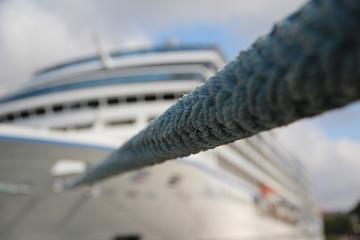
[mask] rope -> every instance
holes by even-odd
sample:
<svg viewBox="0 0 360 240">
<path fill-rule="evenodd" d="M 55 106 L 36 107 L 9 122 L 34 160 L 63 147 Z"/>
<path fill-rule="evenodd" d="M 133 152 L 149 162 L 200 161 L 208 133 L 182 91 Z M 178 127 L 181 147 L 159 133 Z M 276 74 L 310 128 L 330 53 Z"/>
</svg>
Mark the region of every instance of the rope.
<svg viewBox="0 0 360 240">
<path fill-rule="evenodd" d="M 74 183 L 71 187 L 92 183 L 102 179 L 122 172 L 136 169 L 196 153 L 251 136 L 263 131 L 288 124 L 302 118 L 316 115 L 328 110 L 343 106 L 360 98 L 360 0 L 315 0 L 304 5 L 301 9 L 275 25 L 270 33 L 260 38 L 214 76 L 197 88 L 190 94 L 185 96 L 145 129 L 128 141 L 105 161 L 92 169 Z"/>
</svg>

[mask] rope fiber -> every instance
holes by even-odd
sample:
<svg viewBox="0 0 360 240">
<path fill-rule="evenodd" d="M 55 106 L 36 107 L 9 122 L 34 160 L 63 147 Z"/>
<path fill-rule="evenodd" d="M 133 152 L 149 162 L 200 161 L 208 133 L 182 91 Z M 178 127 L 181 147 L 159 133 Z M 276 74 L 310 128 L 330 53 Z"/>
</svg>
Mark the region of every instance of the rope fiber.
<svg viewBox="0 0 360 240">
<path fill-rule="evenodd" d="M 247 49 L 243 50 L 238 56 L 215 75 L 180 100 L 146 128 L 127 142 L 103 162 L 91 169 L 73 183 L 70 187 L 74 187 L 95 182 L 113 175 L 196 153 L 251 136 L 263 131 L 288 124 L 302 118 L 316 115 L 328 110 L 346 105 L 360 98 L 360 0 L 315 0 L 309 2 L 296 12 L 274 26 L 270 33 L 261 37 Z"/>
</svg>

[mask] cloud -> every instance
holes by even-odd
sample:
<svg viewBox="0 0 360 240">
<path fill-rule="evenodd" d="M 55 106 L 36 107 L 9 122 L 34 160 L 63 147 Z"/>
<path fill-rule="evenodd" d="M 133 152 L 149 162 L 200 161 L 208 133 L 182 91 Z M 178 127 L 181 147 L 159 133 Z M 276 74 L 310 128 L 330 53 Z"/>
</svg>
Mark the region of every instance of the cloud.
<svg viewBox="0 0 360 240">
<path fill-rule="evenodd" d="M 45 65 L 59 57 L 67 55 L 78 54 L 83 51 L 83 40 L 80 36 L 74 37 L 69 33 L 65 24 L 60 20 L 51 14 L 33 6 L 26 1 L 22 2 L 15 1 L 10 4 L 0 12 L 0 36 L 1 42 L 0 49 L 3 54 L 0 60 L 2 77 L 10 86 L 13 82 L 14 78 L 22 77 L 29 74 L 40 66 Z M 8 74 L 4 77 L 4 72 Z"/>
<path fill-rule="evenodd" d="M 360 192 L 357 190 L 360 189 L 360 162 L 358 158 L 360 155 L 360 143 L 346 138 L 334 139 L 329 139 L 323 131 L 312 121 L 307 120 L 303 120 L 277 130 L 275 131 L 280 141 L 292 152 L 296 154 L 309 171 L 313 181 L 318 199 L 319 201 L 326 210 L 346 210 L 352 207 L 360 198 Z"/>
<path fill-rule="evenodd" d="M 209 0 L 189 1 L 141 0 L 137 1 L 127 0 L 118 1 L 114 0 L 82 0 L 76 1 L 68 0 L 58 1 L 36 0 L 13 0 L 1 2 L 0 15 L 0 50 L 2 54 L 0 58 L 0 82 L 4 85 L 13 85 L 24 79 L 35 70 L 57 62 L 93 53 L 94 49 L 91 42 L 91 35 L 95 33 L 101 35 L 105 44 L 108 49 L 133 47 L 152 44 L 155 36 L 161 34 L 165 35 L 173 29 L 207 24 L 224 29 L 230 33 L 234 47 L 234 54 L 240 49 L 251 43 L 258 35 L 269 30 L 272 23 L 288 14 L 300 6 L 305 0 L 275 0 L 271 1 L 255 0 L 251 1 L 237 0 L 225 0 L 221 1 Z"/>
<path fill-rule="evenodd" d="M 313 120 L 316 126 L 322 129 L 327 131 L 327 136 L 332 139 L 341 138 L 345 137 L 350 138 L 354 140 L 360 141 L 360 101 L 351 104 L 345 107 L 331 111 L 326 114 L 321 115 Z"/>
<path fill-rule="evenodd" d="M 42 7 L 30 1 L 15 1 L 2 3 L 0 14 L 0 51 L 2 54 L 0 57 L 0 82 L 2 89 L 16 87 L 19 82 L 23 81 L 35 71 L 46 66 L 66 60 L 90 54 L 94 54 L 95 50 L 90 37 L 97 32 L 96 28 L 88 27 L 84 21 L 83 30 L 76 30 L 70 20 L 58 15 L 54 9 L 50 10 Z M 123 36 L 121 43 L 121 47 L 134 47 L 143 44 L 148 44 L 149 42 L 145 35 L 133 28 L 130 30 L 122 32 Z M 103 42 L 115 45 L 115 38 L 105 38 Z M 75 6 L 80 7 L 79 3 Z"/>
</svg>

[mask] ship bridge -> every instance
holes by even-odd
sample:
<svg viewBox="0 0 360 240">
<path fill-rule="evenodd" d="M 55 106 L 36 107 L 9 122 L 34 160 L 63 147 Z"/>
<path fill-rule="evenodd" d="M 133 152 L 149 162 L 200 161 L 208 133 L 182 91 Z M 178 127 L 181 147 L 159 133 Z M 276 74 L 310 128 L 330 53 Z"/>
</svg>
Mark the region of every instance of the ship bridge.
<svg viewBox="0 0 360 240">
<path fill-rule="evenodd" d="M 39 71 L 21 88 L 0 100 L 0 104 L 17 100 L 61 91 L 65 91 L 83 88 L 129 83 L 187 79 L 192 78 L 202 81 L 209 77 L 215 71 L 224 65 L 225 60 L 222 54 L 216 46 L 178 46 L 172 47 L 166 46 L 139 50 L 114 52 L 110 54 L 111 62 L 111 67 L 104 68 L 100 56 L 93 56 L 79 59 L 56 65 Z"/>
<path fill-rule="evenodd" d="M 130 136 L 138 131 L 158 116 L 185 94 L 189 93 L 197 86 L 216 73 L 225 63 L 225 59 L 217 47 L 209 45 L 189 46 L 165 46 L 129 51 L 117 51 L 109 54 L 111 65 L 104 65 L 100 56 L 91 56 L 62 63 L 39 71 L 19 89 L 0 99 L 0 123 L 13 124 L 65 131 L 71 130 L 80 131 L 108 131 Z"/>
</svg>

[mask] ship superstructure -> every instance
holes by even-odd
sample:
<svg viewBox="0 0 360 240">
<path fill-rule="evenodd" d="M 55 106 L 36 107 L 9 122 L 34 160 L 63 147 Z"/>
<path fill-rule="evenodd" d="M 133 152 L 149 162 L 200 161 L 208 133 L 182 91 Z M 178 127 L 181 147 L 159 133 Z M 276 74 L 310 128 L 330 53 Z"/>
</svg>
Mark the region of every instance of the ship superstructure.
<svg viewBox="0 0 360 240">
<path fill-rule="evenodd" d="M 90 57 L 66 63 L 40 71 L 18 91 L 1 100 L 0 117 L 1 122 L 66 131 L 67 130 L 99 130 L 100 132 L 111 133 L 121 128 L 137 130 L 141 129 L 150 121 L 158 116 L 184 94 L 191 92 L 198 85 L 212 75 L 224 64 L 224 60 L 215 47 L 180 47 L 172 48 L 164 47 L 155 49 L 113 53 L 111 69 L 104 67 L 100 57 Z M 123 130 L 119 134 L 126 134 Z"/>
<path fill-rule="evenodd" d="M 39 71 L 21 88 L 0 99 L 0 148 L 3 153 L 0 159 L 2 175 L 0 182 L 0 200 L 15 210 L 17 205 L 13 199 L 23 199 L 16 212 L 25 215 L 25 220 L 17 222 L 17 215 L 5 213 L 0 225 L 0 235 L 5 239 L 37 239 L 51 236 L 57 239 L 242 239 L 322 239 L 321 219 L 314 198 L 310 179 L 306 171 L 296 158 L 287 152 L 276 139 L 276 131 L 265 133 L 202 153 L 122 175 L 87 188 L 67 193 L 60 193 L 66 181 L 105 158 L 107 154 L 143 128 L 180 98 L 210 77 L 224 65 L 225 61 L 218 49 L 212 46 L 167 46 L 155 48 L 112 53 L 107 64 L 101 56 L 94 56 L 69 62 Z M 49 215 L 45 211 L 53 211 L 56 207 L 55 213 Z M 22 168 L 24 160 L 29 169 Z"/>
</svg>

